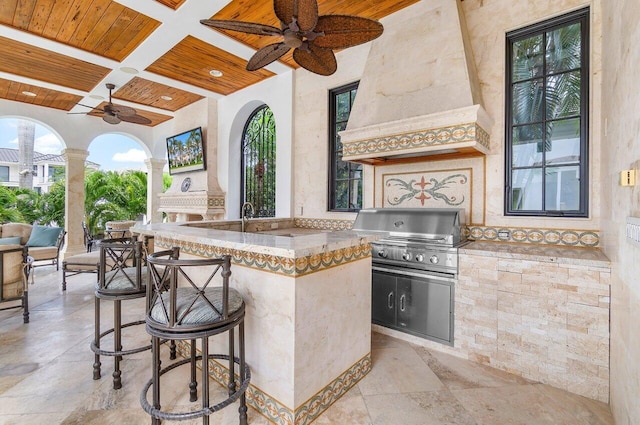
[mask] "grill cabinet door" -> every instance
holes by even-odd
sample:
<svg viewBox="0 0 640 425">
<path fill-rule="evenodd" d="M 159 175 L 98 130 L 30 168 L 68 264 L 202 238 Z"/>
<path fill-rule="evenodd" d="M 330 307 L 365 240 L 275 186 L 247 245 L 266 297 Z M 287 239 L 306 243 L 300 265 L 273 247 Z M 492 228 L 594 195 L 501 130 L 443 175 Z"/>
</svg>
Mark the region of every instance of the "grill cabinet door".
<svg viewBox="0 0 640 425">
<path fill-rule="evenodd" d="M 451 341 L 450 329 L 451 313 L 451 285 L 426 278 L 408 277 L 399 277 L 397 285 L 398 298 L 397 303 L 397 327 L 448 342 Z"/>
<path fill-rule="evenodd" d="M 396 322 L 396 282 L 397 278 L 393 275 L 376 271 L 372 271 L 372 322 L 381 325 L 388 325 L 395 326 Z"/>
</svg>

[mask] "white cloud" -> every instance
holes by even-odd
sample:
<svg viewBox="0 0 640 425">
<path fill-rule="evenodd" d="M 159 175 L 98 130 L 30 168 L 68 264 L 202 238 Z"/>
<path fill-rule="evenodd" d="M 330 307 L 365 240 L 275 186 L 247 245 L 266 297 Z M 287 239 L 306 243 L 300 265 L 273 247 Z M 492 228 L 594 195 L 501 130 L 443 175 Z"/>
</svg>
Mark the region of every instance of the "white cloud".
<svg viewBox="0 0 640 425">
<path fill-rule="evenodd" d="M 133 148 L 126 152 L 115 153 L 111 160 L 118 162 L 138 162 L 143 163 L 147 158 L 147 157 L 144 151 L 139 149 L 133 149 Z"/>
<path fill-rule="evenodd" d="M 18 138 L 16 138 L 11 140 L 10 139 L 7 143 L 12 146 L 15 145 L 17 149 L 18 143 Z"/>
<path fill-rule="evenodd" d="M 35 139 L 34 143 L 34 147 L 35 151 L 45 154 L 60 154 L 63 148 L 62 142 L 53 134 L 49 133 Z"/>
</svg>

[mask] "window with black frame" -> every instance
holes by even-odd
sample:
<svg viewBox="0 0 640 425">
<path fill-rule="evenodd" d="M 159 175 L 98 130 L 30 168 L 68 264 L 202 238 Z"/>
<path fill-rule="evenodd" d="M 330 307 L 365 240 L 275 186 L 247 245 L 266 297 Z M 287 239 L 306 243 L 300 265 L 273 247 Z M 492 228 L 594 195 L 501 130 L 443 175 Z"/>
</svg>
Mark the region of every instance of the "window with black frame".
<svg viewBox="0 0 640 425">
<path fill-rule="evenodd" d="M 358 87 L 358 81 L 329 91 L 329 206 L 329 211 L 357 211 L 362 208 L 363 186 L 363 172 L 361 164 L 342 161 L 342 146 L 338 133 L 346 128 Z"/>
<path fill-rule="evenodd" d="M 505 215 L 588 217 L 588 141 L 589 9 L 584 9 L 512 32 L 507 34 L 506 123 L 506 182 Z"/>
<path fill-rule="evenodd" d="M 275 217 L 276 169 L 276 141 L 275 122 L 273 113 L 267 105 L 263 105 L 255 110 L 248 119 L 243 132 L 241 151 L 242 164 L 241 205 L 245 202 L 251 202 L 255 211 L 252 217 Z"/>
</svg>

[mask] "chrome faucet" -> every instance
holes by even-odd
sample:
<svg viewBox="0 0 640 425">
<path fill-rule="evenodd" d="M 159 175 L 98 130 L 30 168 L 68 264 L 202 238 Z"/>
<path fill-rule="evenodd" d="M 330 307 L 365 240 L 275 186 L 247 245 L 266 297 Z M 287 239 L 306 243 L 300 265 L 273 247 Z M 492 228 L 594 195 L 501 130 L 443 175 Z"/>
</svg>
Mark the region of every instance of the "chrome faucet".
<svg viewBox="0 0 640 425">
<path fill-rule="evenodd" d="M 246 214 L 246 210 L 249 206 L 251 213 L 252 218 L 255 214 L 255 210 L 254 205 L 250 202 L 245 202 L 241 207 L 241 232 L 245 233 L 245 220 L 248 221 L 247 215 Z"/>
</svg>

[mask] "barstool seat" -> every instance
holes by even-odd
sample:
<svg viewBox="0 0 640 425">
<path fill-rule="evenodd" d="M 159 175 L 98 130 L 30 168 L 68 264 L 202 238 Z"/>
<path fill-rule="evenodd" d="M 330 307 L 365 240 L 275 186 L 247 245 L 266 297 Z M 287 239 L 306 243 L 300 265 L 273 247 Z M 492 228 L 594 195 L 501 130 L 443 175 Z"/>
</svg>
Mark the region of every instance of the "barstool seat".
<svg viewBox="0 0 640 425">
<path fill-rule="evenodd" d="M 240 399 L 239 420 L 241 425 L 247 425 L 246 391 L 250 381 L 250 369 L 245 360 L 244 329 L 245 304 L 242 295 L 228 285 L 231 272 L 230 256 L 214 259 L 179 259 L 179 248 L 174 249 L 147 255 L 147 264 L 150 278 L 147 288 L 147 306 L 146 329 L 152 338 L 152 377 L 143 388 L 141 396 L 141 406 L 152 417 L 152 424 L 159 424 L 161 420 L 183 420 L 201 417 L 204 425 L 209 425 L 209 415 Z M 161 376 L 181 365 L 190 364 L 191 379 L 189 385 L 190 402 L 197 402 L 196 364 L 198 360 L 202 371 L 201 386 L 201 408 L 180 412 L 170 412 L 161 410 L 160 398 L 161 388 Z M 227 386 L 228 398 L 212 406 L 209 402 L 209 360 L 227 360 L 229 369 Z M 161 339 L 190 341 L 190 357 L 161 368 L 160 355 Z M 209 337 L 228 332 L 228 354 L 209 354 Z M 239 357 L 235 357 L 235 341 L 234 332 L 238 328 Z M 201 339 L 201 356 L 196 353 L 196 339 Z M 148 402 L 146 394 L 152 388 L 153 404 Z M 213 286 L 213 282 L 221 276 L 222 286 Z M 236 363 L 239 367 L 238 376 L 235 371 Z"/>
</svg>

